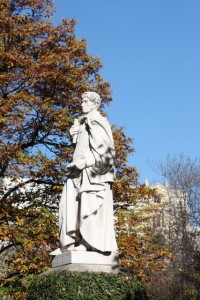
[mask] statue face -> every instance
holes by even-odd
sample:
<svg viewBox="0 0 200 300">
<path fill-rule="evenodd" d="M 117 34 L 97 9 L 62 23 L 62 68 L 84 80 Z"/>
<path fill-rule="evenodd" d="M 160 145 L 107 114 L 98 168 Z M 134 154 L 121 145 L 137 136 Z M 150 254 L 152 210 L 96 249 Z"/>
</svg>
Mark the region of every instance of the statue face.
<svg viewBox="0 0 200 300">
<path fill-rule="evenodd" d="M 97 104 L 94 102 L 90 101 L 88 97 L 87 96 L 83 96 L 82 101 L 82 105 L 81 103 L 83 113 L 88 113 L 92 111 L 97 109 Z"/>
</svg>

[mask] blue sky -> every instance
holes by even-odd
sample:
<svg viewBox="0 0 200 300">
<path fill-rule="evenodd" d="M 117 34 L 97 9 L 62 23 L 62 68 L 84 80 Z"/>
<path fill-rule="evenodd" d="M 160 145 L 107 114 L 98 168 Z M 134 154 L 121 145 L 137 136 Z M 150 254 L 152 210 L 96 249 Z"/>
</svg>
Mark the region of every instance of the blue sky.
<svg viewBox="0 0 200 300">
<path fill-rule="evenodd" d="M 113 94 L 113 101 L 107 110 L 110 122 L 119 126 L 124 126 L 126 134 L 134 139 L 133 145 L 137 151 L 129 159 L 130 164 L 136 166 L 140 175 L 142 183 L 147 177 L 150 183 L 157 181 L 162 182 L 162 178 L 152 166 L 155 161 L 165 161 L 167 154 L 176 155 L 182 152 L 192 157 L 200 157 L 200 31 L 200 0 L 103 0 L 99 1 L 89 0 L 55 0 L 57 12 L 53 20 L 57 24 L 64 17 L 77 19 L 76 34 L 79 39 L 86 38 L 88 45 L 88 51 L 91 55 L 99 56 L 104 66 L 100 74 L 110 83 Z"/>
</svg>

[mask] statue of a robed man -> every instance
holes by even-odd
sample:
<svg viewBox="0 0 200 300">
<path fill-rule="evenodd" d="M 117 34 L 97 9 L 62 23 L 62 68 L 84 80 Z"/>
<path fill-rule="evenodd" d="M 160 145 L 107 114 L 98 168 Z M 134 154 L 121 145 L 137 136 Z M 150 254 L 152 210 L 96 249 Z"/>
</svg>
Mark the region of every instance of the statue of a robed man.
<svg viewBox="0 0 200 300">
<path fill-rule="evenodd" d="M 115 151 L 111 128 L 106 118 L 102 116 L 98 110 L 101 103 L 101 98 L 96 92 L 85 92 L 82 96 L 82 110 L 83 114 L 76 120 L 70 131 L 75 148 L 72 162 L 67 167 L 68 180 L 64 186 L 59 206 L 59 220 L 60 248 L 50 254 L 55 255 L 68 251 L 96 251 L 101 253 L 114 252 L 117 250 L 117 246 L 115 237 L 113 217 L 113 204 L 112 185 L 115 177 L 114 158 Z"/>
</svg>

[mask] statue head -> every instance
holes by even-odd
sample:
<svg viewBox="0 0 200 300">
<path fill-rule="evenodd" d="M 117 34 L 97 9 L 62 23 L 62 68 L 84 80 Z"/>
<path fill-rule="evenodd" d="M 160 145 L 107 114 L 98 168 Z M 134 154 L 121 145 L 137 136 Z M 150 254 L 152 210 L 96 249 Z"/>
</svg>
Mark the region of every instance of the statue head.
<svg viewBox="0 0 200 300">
<path fill-rule="evenodd" d="M 81 97 L 82 97 L 82 107 L 83 113 L 88 113 L 93 110 L 98 110 L 101 104 L 101 99 L 99 95 L 95 92 L 84 92 Z"/>
</svg>

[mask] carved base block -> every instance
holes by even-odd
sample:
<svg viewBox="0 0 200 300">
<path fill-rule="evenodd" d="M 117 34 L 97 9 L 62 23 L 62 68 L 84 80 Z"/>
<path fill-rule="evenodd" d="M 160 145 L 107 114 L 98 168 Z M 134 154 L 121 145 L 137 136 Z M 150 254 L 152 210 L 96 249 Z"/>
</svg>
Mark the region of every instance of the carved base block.
<svg viewBox="0 0 200 300">
<path fill-rule="evenodd" d="M 118 266 L 118 261 L 119 257 L 117 253 L 112 253 L 109 255 L 104 255 L 100 253 L 96 252 L 84 251 L 68 251 L 64 253 L 54 257 L 52 263 L 52 268 L 70 264 L 74 264 L 95 265 L 103 265 Z"/>
</svg>

